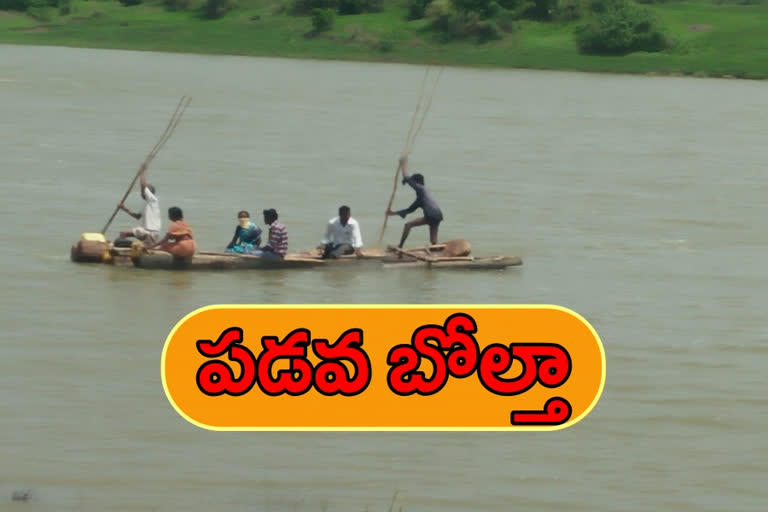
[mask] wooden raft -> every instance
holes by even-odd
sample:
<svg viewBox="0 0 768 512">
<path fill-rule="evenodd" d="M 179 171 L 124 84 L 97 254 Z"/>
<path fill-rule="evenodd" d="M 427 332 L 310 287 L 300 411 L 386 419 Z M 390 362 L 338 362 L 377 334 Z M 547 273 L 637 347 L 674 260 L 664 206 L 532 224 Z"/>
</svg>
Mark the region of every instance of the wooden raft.
<svg viewBox="0 0 768 512">
<path fill-rule="evenodd" d="M 190 258 L 179 258 L 162 251 L 151 251 L 131 258 L 136 267 L 148 269 L 201 270 L 227 270 L 250 269 L 268 269 L 301 268 L 313 267 L 325 265 L 325 261 L 316 259 L 288 256 L 282 260 L 275 260 L 263 258 L 259 256 L 227 253 L 199 252 Z"/>
<path fill-rule="evenodd" d="M 461 269 L 480 270 L 503 269 L 512 266 L 522 265 L 522 259 L 517 256 L 497 256 L 493 257 L 484 257 L 480 258 L 468 257 L 463 258 L 459 257 L 438 258 L 428 261 L 419 260 L 417 259 L 392 257 L 381 260 L 385 268 L 402 268 L 415 267 L 447 269 Z"/>
</svg>

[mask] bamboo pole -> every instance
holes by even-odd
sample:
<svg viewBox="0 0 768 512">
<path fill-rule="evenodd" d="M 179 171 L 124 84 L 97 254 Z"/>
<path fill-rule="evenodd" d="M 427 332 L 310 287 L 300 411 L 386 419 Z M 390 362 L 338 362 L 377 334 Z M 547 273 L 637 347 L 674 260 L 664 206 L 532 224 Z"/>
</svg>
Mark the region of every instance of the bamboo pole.
<svg viewBox="0 0 768 512">
<path fill-rule="evenodd" d="M 155 145 L 142 164 L 125 193 L 120 203 L 123 203 L 127 198 L 141 174 L 155 157 L 164 144 L 170 137 L 184 112 L 191 101 L 191 98 L 183 96 L 178 104 L 174 113 L 165 130 L 158 141 Z M 119 210 L 118 205 L 100 233 L 104 234 L 111 224 Z"/>
<path fill-rule="evenodd" d="M 401 158 L 409 156 L 412 150 L 417 136 L 420 131 L 427 114 L 430 110 L 434 93 L 441 76 L 444 68 L 440 68 L 439 72 L 429 96 L 426 108 L 420 120 L 415 132 L 413 132 L 414 122 L 418 113 L 424 93 L 424 86 L 426 81 L 426 77 L 430 68 L 426 68 L 421 93 L 407 137 L 404 149 L 401 154 Z M 400 162 L 398 162 L 398 166 L 395 173 L 393 190 L 389 200 L 387 210 L 390 211 L 397 188 L 398 177 L 400 173 Z M 380 247 L 387 224 L 389 215 L 385 213 L 385 217 L 378 241 L 377 246 Z"/>
<path fill-rule="evenodd" d="M 412 118 L 411 124 L 408 131 L 401 156 L 405 156 L 407 152 L 415 123 L 421 104 L 424 95 L 424 91 L 426 80 L 430 68 L 428 65 L 425 69 L 424 77 L 422 82 L 421 91 L 417 105 Z M 393 188 L 388 205 L 387 210 L 391 209 L 394 198 L 397 188 L 399 169 L 399 161 L 396 169 L 394 179 Z M 378 241 L 377 246 L 380 246 L 389 216 L 385 214 L 384 224 L 383 224 Z"/>
</svg>

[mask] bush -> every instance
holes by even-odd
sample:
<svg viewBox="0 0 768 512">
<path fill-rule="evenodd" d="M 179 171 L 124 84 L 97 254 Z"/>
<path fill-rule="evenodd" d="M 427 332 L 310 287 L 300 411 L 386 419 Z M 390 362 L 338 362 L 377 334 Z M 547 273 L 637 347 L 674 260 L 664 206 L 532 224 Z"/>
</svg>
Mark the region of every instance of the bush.
<svg viewBox="0 0 768 512">
<path fill-rule="evenodd" d="M 387 39 L 385 40 L 381 40 L 378 45 L 378 48 L 380 52 L 387 53 L 393 51 L 395 44 L 395 42 L 391 40 Z"/>
<path fill-rule="evenodd" d="M 584 15 L 584 0 L 559 0 L 557 6 L 553 15 L 553 19 L 559 21 L 571 21 L 579 19 Z"/>
<path fill-rule="evenodd" d="M 515 23 L 516 19 L 513 14 L 509 11 L 503 10 L 500 14 L 495 17 L 494 21 L 501 30 L 505 32 L 513 32 L 515 28 Z"/>
<path fill-rule="evenodd" d="M 383 4 L 382 0 L 338 0 L 338 13 L 341 15 L 353 15 L 365 13 L 380 12 L 383 8 Z"/>
<path fill-rule="evenodd" d="M 290 12 L 296 16 L 303 16 L 310 15 L 314 9 L 330 9 L 334 10 L 338 9 L 339 4 L 339 0 L 293 0 Z"/>
<path fill-rule="evenodd" d="M 131 6 L 138 5 L 142 3 L 142 0 L 119 0 L 120 3 L 124 6 Z"/>
<path fill-rule="evenodd" d="M 290 10 L 291 14 L 297 16 L 303 16 L 310 15 L 314 9 L 330 9 L 341 15 L 352 15 L 366 13 L 381 12 L 383 9 L 383 0 L 293 0 Z"/>
<path fill-rule="evenodd" d="M 557 18 L 561 3 L 575 3 L 581 0 L 453 0 L 454 5 L 457 10 L 465 12 L 473 12 L 479 14 L 482 19 L 494 19 L 500 16 L 513 20 L 528 19 L 539 21 L 549 21 Z"/>
<path fill-rule="evenodd" d="M 501 28 L 492 20 L 484 19 L 480 13 L 456 8 L 440 0 L 434 0 L 427 11 L 427 16 L 432 19 L 431 28 L 439 33 L 443 42 L 473 38 L 482 43 L 501 38 Z"/>
<path fill-rule="evenodd" d="M 492 0 L 452 0 L 453 7 L 457 10 L 466 13 L 475 13 L 484 18 L 488 17 L 490 7 Z"/>
<path fill-rule="evenodd" d="M 591 7 L 592 13 L 590 21 L 586 24 L 577 28 L 575 32 L 576 41 L 581 53 L 600 55 L 625 55 L 636 51 L 657 52 L 666 49 L 669 45 L 660 23 L 651 11 L 634 3 L 630 0 L 593 0 Z"/>
<path fill-rule="evenodd" d="M 46 16 L 50 15 L 51 8 L 56 8 L 61 12 L 68 13 L 70 9 L 70 0 L 0 0 L 0 11 L 28 11 L 37 13 Z"/>
<path fill-rule="evenodd" d="M 191 0 L 163 0 L 163 4 L 167 10 L 172 11 L 184 11 L 190 8 L 191 4 Z"/>
<path fill-rule="evenodd" d="M 11 11 L 26 11 L 30 5 L 30 0 L 0 0 L 0 10 Z"/>
<path fill-rule="evenodd" d="M 528 7 L 523 11 L 522 16 L 525 18 L 538 21 L 549 21 L 553 19 L 553 16 L 557 8 L 558 0 L 533 0 Z"/>
<path fill-rule="evenodd" d="M 330 30 L 333 27 L 335 15 L 333 10 L 329 9 L 322 9 L 316 8 L 312 10 L 312 23 L 314 32 L 318 33 Z"/>
<path fill-rule="evenodd" d="M 201 14 L 204 19 L 218 19 L 231 10 L 232 10 L 233 6 L 230 0 L 206 0 L 201 7 Z"/>
<path fill-rule="evenodd" d="M 41 22 L 45 23 L 50 22 L 53 18 L 55 11 L 59 4 L 58 0 L 28 0 L 25 11 L 31 17 Z"/>
<path fill-rule="evenodd" d="M 488 20 L 482 20 L 470 27 L 472 35 L 476 38 L 479 43 L 483 43 L 495 40 L 501 39 L 501 31 L 495 22 Z"/>
<path fill-rule="evenodd" d="M 408 7 L 408 13 L 407 20 L 415 20 L 424 18 L 426 11 L 432 0 L 409 0 Z"/>
</svg>

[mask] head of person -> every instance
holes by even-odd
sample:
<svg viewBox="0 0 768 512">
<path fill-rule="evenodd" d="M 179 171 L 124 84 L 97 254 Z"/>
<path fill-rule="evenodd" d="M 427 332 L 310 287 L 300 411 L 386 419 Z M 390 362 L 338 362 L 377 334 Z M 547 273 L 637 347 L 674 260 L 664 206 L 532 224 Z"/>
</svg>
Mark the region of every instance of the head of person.
<svg viewBox="0 0 768 512">
<path fill-rule="evenodd" d="M 238 212 L 238 221 L 240 225 L 244 228 L 247 228 L 250 223 L 250 216 L 248 211 L 243 210 L 243 211 Z"/>
<path fill-rule="evenodd" d="M 146 188 L 149 189 L 152 194 L 155 195 L 155 188 L 153 185 L 149 184 L 147 184 Z M 142 187 L 141 191 L 141 195 L 144 200 L 148 199 L 147 198 L 145 189 Z"/>
<path fill-rule="evenodd" d="M 274 222 L 278 220 L 278 214 L 275 209 L 264 209 L 263 212 L 264 220 L 265 224 L 270 225 Z"/>
<path fill-rule="evenodd" d="M 173 206 L 175 207 L 170 207 L 168 210 L 168 214 L 169 220 L 173 222 L 183 220 L 183 214 L 182 210 L 178 207 Z"/>
<path fill-rule="evenodd" d="M 424 179 L 423 175 L 419 173 L 414 173 L 416 174 L 411 175 L 411 179 L 416 183 L 420 185 L 424 186 Z M 402 182 L 404 186 L 407 182 L 405 177 L 403 177 Z"/>
<path fill-rule="evenodd" d="M 349 206 L 343 205 L 338 210 L 340 222 L 342 226 L 346 226 L 351 216 L 351 211 Z"/>
</svg>

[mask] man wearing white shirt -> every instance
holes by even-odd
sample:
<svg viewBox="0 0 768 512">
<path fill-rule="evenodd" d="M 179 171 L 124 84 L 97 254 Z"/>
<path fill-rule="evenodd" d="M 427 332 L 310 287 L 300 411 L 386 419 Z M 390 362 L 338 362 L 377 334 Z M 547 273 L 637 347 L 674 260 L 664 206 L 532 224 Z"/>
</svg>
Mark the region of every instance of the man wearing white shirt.
<svg viewBox="0 0 768 512">
<path fill-rule="evenodd" d="M 332 258 L 337 258 L 342 255 L 355 253 L 357 257 L 362 257 L 362 253 L 361 249 L 363 245 L 361 234 L 358 222 L 351 217 L 351 209 L 346 205 L 339 208 L 339 216 L 331 219 L 328 223 L 325 235 L 322 240 L 321 250 L 323 259 Z"/>
<path fill-rule="evenodd" d="M 142 164 L 140 175 L 141 196 L 145 203 L 143 212 L 133 213 L 121 202 L 118 207 L 136 219 L 141 221 L 141 225 L 136 227 L 129 231 L 123 231 L 119 234 L 121 238 L 132 236 L 147 243 L 152 243 L 158 240 L 161 227 L 161 218 L 160 214 L 159 201 L 155 194 L 155 188 L 151 185 L 147 184 L 145 175 L 146 165 Z"/>
</svg>

